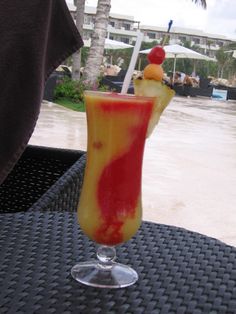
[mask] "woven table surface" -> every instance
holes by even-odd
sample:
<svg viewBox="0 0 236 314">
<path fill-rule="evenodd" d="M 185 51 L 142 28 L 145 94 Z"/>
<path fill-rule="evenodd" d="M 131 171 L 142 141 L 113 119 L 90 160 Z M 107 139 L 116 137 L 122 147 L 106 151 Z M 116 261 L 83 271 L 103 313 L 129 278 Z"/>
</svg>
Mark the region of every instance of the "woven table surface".
<svg viewBox="0 0 236 314">
<path fill-rule="evenodd" d="M 71 277 L 70 270 L 77 262 L 95 258 L 96 246 L 83 235 L 79 227 L 74 213 L 55 213 L 29 212 L 28 213 L 0 214 L 0 313 L 66 313 L 119 313 L 194 313 L 236 313 L 236 249 L 217 240 L 180 228 L 145 222 L 136 235 L 128 242 L 117 248 L 117 260 L 133 267 L 139 273 L 139 281 L 131 287 L 120 289 L 102 289 L 87 287 L 80 284 Z"/>
</svg>

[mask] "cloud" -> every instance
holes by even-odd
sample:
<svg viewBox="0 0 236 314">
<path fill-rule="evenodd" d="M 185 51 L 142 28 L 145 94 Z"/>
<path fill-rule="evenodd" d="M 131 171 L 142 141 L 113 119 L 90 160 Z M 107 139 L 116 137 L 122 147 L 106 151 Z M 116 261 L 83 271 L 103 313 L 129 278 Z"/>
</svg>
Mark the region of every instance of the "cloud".
<svg viewBox="0 0 236 314">
<path fill-rule="evenodd" d="M 221 19 L 228 20 L 234 20 L 232 21 L 236 22 L 236 1 L 234 0 L 223 0 L 219 1 L 213 0 L 210 1 L 208 0 L 209 4 L 208 3 L 209 10 L 207 10 L 208 12 L 208 16 L 210 19 L 214 19 L 216 20 L 218 19 L 223 20 Z"/>
<path fill-rule="evenodd" d="M 208 0 L 208 2 L 207 21 L 206 29 L 208 32 L 212 32 L 218 34 L 220 34 L 235 38 L 236 36 L 236 1 L 232 0 L 223 0 L 219 1 L 213 0 Z"/>
</svg>

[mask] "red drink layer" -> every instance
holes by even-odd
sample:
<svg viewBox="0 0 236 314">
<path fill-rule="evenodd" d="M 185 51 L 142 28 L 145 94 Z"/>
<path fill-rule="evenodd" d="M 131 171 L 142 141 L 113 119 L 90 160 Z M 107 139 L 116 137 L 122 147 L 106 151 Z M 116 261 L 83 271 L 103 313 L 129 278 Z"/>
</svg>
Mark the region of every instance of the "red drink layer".
<svg viewBox="0 0 236 314">
<path fill-rule="evenodd" d="M 88 142 L 87 161 L 82 192 L 78 209 L 79 223 L 84 232 L 94 241 L 101 244 L 114 245 L 121 243 L 130 239 L 136 232 L 140 225 L 142 212 L 141 203 L 141 181 L 142 161 L 145 141 L 148 124 L 153 110 L 153 98 L 122 95 L 111 93 L 87 92 L 85 96 L 88 127 Z"/>
</svg>

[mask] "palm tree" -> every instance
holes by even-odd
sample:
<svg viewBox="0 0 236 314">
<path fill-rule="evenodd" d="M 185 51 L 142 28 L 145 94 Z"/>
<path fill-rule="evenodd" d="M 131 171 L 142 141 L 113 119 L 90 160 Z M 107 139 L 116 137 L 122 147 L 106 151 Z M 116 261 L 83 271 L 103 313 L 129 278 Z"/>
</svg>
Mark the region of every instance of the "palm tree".
<svg viewBox="0 0 236 314">
<path fill-rule="evenodd" d="M 203 6 L 203 8 L 206 8 L 207 6 L 206 0 L 191 0 L 197 4 L 199 4 Z"/>
<path fill-rule="evenodd" d="M 83 80 L 85 80 L 91 85 L 95 85 L 100 72 L 100 67 L 102 63 L 104 51 L 105 40 L 107 33 L 107 29 L 110 10 L 111 4 L 111 0 L 98 0 L 97 6 L 97 10 L 95 20 L 94 31 L 91 40 L 91 45 L 88 57 L 85 68 L 83 74 Z"/>
<path fill-rule="evenodd" d="M 208 49 L 208 53 L 205 51 L 205 55 L 206 53 L 208 56 L 212 56 L 210 54 L 211 49 L 211 45 L 215 42 L 211 40 L 209 38 L 206 43 L 207 49 Z"/>
<path fill-rule="evenodd" d="M 229 62 L 229 58 L 227 54 L 227 52 L 226 54 L 222 48 L 220 48 L 216 53 L 216 58 L 218 63 L 219 69 L 218 73 L 218 77 L 223 78 L 224 71 L 225 65 L 226 67 L 228 60 Z"/>
<path fill-rule="evenodd" d="M 96 82 L 100 72 L 100 67 L 102 63 L 103 57 L 105 40 L 107 33 L 107 29 L 109 16 L 111 5 L 111 0 L 98 0 L 97 7 L 97 11 L 95 19 L 94 32 L 91 39 L 91 45 L 88 57 L 84 71 L 83 76 L 83 80 L 86 80 L 90 85 L 94 85 Z M 206 0 L 192 0 L 194 3 L 202 5 L 203 8 L 206 8 Z M 77 0 L 77 3 L 84 2 L 84 0 Z M 77 13 L 82 9 L 77 8 Z"/>
<path fill-rule="evenodd" d="M 236 77 L 236 59 L 234 56 L 234 52 L 236 49 L 236 42 L 232 42 L 220 49 L 221 50 L 223 50 L 219 52 L 221 53 L 217 52 L 218 67 L 222 70 L 224 71 L 220 73 L 220 70 L 219 72 L 222 77 L 223 73 L 225 77 L 228 77 L 228 79 L 231 79 Z M 224 53 L 221 52 L 223 51 Z"/>
<path fill-rule="evenodd" d="M 77 28 L 80 33 L 81 37 L 83 37 L 83 28 L 84 16 L 85 4 L 85 0 L 74 0 L 74 4 L 76 7 L 76 24 Z M 75 80 L 79 80 L 80 78 L 81 57 L 81 49 L 73 54 L 72 74 L 72 78 Z"/>
</svg>

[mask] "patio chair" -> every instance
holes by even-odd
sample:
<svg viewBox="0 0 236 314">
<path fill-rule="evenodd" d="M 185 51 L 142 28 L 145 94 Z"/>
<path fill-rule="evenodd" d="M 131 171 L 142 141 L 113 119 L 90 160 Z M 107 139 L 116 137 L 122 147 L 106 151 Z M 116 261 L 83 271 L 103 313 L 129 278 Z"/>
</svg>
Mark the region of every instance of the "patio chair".
<svg viewBox="0 0 236 314">
<path fill-rule="evenodd" d="M 195 97 L 197 93 L 197 89 L 200 89 L 198 88 L 187 85 L 177 84 L 176 83 L 173 87 L 173 88 L 175 91 L 177 95 L 182 96 L 186 96 L 186 97 L 188 96 Z"/>
<path fill-rule="evenodd" d="M 227 94 L 227 100 L 236 100 L 236 87 L 228 87 L 227 89 L 228 93 Z"/>
<path fill-rule="evenodd" d="M 173 88 L 175 91 L 177 95 L 184 96 L 189 96 L 193 97 L 200 96 L 210 97 L 212 96 L 213 86 L 210 85 L 210 81 L 209 79 L 201 78 L 199 83 L 199 87 L 195 87 L 184 85 L 174 85 Z"/>
<path fill-rule="evenodd" d="M 122 81 L 117 80 L 120 78 L 116 76 L 105 76 L 101 79 L 100 84 L 100 86 L 105 86 L 109 89 L 107 90 L 118 92 L 118 93 L 121 92 L 122 87 L 123 83 L 123 79 Z M 132 81 L 128 89 L 128 93 L 130 94 L 134 94 L 134 89 Z"/>
<path fill-rule="evenodd" d="M 33 211 L 37 210 L 44 211 L 74 211 L 76 210 L 82 184 L 85 164 L 85 153 L 81 151 L 44 147 L 29 145 L 24 152 L 14 168 L 0 187 L 0 213 L 6 213 L 22 211 Z"/>
</svg>

